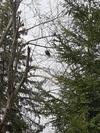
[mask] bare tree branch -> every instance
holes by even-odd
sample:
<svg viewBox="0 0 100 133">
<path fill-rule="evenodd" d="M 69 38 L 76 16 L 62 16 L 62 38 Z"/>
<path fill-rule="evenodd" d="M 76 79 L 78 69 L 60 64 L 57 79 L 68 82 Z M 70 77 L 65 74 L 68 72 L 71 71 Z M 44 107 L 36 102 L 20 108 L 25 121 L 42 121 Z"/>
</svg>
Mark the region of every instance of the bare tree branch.
<svg viewBox="0 0 100 133">
<path fill-rule="evenodd" d="M 14 96 L 16 96 L 18 92 L 24 83 L 27 79 L 27 75 L 29 71 L 29 66 L 30 52 L 30 48 L 28 46 L 27 53 L 26 65 L 26 69 L 24 74 L 19 84 L 19 85 L 14 92 Z"/>
</svg>

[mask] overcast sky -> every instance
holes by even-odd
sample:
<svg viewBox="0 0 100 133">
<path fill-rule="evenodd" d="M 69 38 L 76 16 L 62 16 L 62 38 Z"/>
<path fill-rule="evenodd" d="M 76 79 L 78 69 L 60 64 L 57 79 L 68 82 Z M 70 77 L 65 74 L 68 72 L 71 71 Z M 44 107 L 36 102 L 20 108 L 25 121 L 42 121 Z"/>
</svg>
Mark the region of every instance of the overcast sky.
<svg viewBox="0 0 100 133">
<path fill-rule="evenodd" d="M 48 17 L 52 15 L 50 14 L 55 15 L 57 12 L 57 8 L 58 8 L 57 4 L 58 4 L 60 0 L 23 0 L 22 4 L 21 4 L 20 8 L 22 11 L 22 19 L 24 20 L 25 24 L 25 25 L 27 28 L 32 26 L 39 22 L 38 20 L 37 13 L 39 17 L 40 14 L 40 18 L 43 13 L 43 16 Z M 39 34 L 34 32 L 36 31 L 32 31 L 31 29 L 31 33 L 30 31 L 27 37 L 25 35 L 25 39 L 28 40 L 32 39 L 36 36 L 34 35 L 33 37 L 33 34 Z M 54 132 L 52 128 L 50 124 L 42 133 L 54 133 Z M 44 120 L 43 121 L 44 123 Z"/>
</svg>

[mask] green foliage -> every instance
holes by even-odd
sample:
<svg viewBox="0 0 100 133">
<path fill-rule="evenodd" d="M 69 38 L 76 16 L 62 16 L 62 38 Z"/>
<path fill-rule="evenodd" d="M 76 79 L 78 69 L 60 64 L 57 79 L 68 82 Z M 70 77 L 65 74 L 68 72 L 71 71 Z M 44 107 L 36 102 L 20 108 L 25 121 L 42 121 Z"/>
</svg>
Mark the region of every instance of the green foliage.
<svg viewBox="0 0 100 133">
<path fill-rule="evenodd" d="M 63 26 L 61 27 L 63 34 L 56 37 L 56 41 L 54 41 L 54 45 L 58 53 L 58 60 L 68 65 L 68 69 L 63 73 L 57 77 L 59 83 L 60 89 L 60 97 L 65 106 L 59 103 L 56 108 L 56 104 L 55 102 L 53 106 L 55 109 L 54 114 L 55 118 L 54 119 L 55 125 L 57 128 L 57 132 L 66 133 L 96 133 L 100 132 L 99 122 L 100 106 L 100 70 L 99 66 L 100 62 L 100 9 L 99 4 L 100 3 L 95 0 L 84 0 L 80 2 L 80 1 L 76 0 L 72 1 L 73 0 L 65 0 L 65 6 L 67 14 L 71 17 L 71 22 L 72 20 L 70 27 L 66 28 Z"/>
<path fill-rule="evenodd" d="M 16 96 L 14 104 L 10 111 L 9 115 L 5 123 L 5 129 L 10 121 L 13 133 L 32 132 L 38 132 L 43 130 L 43 126 L 39 123 L 40 119 L 40 104 L 39 102 L 41 98 L 41 100 L 44 98 L 38 97 L 37 99 L 38 94 L 39 90 L 38 92 L 39 87 L 37 86 L 35 86 L 39 84 L 39 82 L 34 81 L 32 77 L 32 79 L 27 78 L 27 79 L 20 89 L 17 96 Z M 6 104 L 8 99 L 7 95 L 8 83 L 8 77 L 9 61 L 11 56 L 12 50 L 13 33 L 13 29 L 12 26 L 11 26 L 0 49 L 0 116 L 3 116 L 5 112 Z M 26 56 L 26 51 L 27 45 L 23 39 L 21 35 L 25 35 L 26 33 L 23 22 L 21 19 L 20 15 L 20 11 L 18 11 L 16 17 L 16 27 L 18 28 L 17 39 L 17 43 L 13 68 L 14 74 L 14 85 L 13 89 L 17 88 L 20 83 L 25 72 L 26 62 L 27 54 Z M 12 12 L 8 2 L 5 1 L 5 2 L 0 5 L 0 35 L 1 37 L 4 31 L 12 15 Z M 31 76 L 34 72 L 35 71 L 33 66 L 31 57 L 30 58 L 29 74 L 31 78 Z M 23 32 L 19 32 L 20 27 L 22 29 L 24 28 Z M 35 118 L 37 118 L 36 120 L 35 122 Z M 31 69 L 32 69 L 33 69 L 32 72 Z"/>
</svg>

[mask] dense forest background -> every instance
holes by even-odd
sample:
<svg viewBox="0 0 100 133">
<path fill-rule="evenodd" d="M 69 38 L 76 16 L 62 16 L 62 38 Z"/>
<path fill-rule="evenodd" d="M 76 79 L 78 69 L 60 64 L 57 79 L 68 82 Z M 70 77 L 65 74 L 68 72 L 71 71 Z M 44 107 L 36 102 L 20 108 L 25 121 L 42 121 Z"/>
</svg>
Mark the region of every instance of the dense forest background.
<svg viewBox="0 0 100 133">
<path fill-rule="evenodd" d="M 100 131 L 100 59 L 100 4 L 99 0 L 72 0 L 54 1 L 48 3 L 50 8 L 46 7 L 45 1 L 42 2 L 33 0 L 29 2 L 25 0 L 2 0 L 0 3 L 0 133 L 5 133 L 8 131 L 11 133 L 42 133 L 47 128 L 52 127 L 52 130 L 49 132 L 62 133 L 99 133 Z M 47 8 L 48 10 L 43 9 Z"/>
</svg>

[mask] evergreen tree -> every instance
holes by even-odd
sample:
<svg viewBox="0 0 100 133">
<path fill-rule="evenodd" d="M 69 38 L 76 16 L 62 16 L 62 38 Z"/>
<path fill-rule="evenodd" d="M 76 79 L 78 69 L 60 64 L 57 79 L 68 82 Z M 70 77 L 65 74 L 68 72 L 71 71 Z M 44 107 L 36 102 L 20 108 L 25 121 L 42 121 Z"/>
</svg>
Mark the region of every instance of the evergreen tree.
<svg viewBox="0 0 100 133">
<path fill-rule="evenodd" d="M 65 4 L 64 5 L 66 9 L 67 18 L 70 17 L 70 27 L 61 25 L 62 35 L 56 35 L 56 37 L 53 42 L 54 45 L 58 53 L 58 58 L 61 63 L 63 62 L 67 67 L 64 73 L 57 76 L 57 78 L 60 88 L 60 95 L 61 101 L 55 102 L 52 103 L 52 109 L 53 107 L 52 113 L 55 117 L 54 118 L 53 123 L 57 128 L 57 133 L 59 132 L 64 133 L 99 133 L 100 131 L 100 92 L 100 52 L 100 2 L 95 0 L 65 0 Z"/>
<path fill-rule="evenodd" d="M 27 43 L 26 44 L 24 39 L 23 41 L 22 35 L 24 35 L 28 32 L 25 29 L 23 21 L 21 19 L 20 15 L 21 11 L 18 11 L 18 7 L 21 1 L 15 1 L 11 0 L 9 1 L 1 2 L 0 9 L 0 61 L 0 114 L 1 118 L 0 123 L 0 133 L 6 133 L 4 132 L 9 131 L 12 133 L 35 132 L 33 133 L 42 131 L 44 127 L 40 123 L 40 117 L 39 115 L 41 114 L 40 109 L 40 105 L 39 100 L 43 101 L 41 100 L 44 98 L 39 97 L 39 88 L 41 88 L 42 84 L 40 85 L 39 81 L 34 80 L 29 78 L 33 74 L 36 69 L 36 67 L 32 65 L 31 60 L 32 62 L 31 54 L 31 50 Z M 35 122 L 35 118 L 37 118 L 36 120 Z"/>
</svg>

